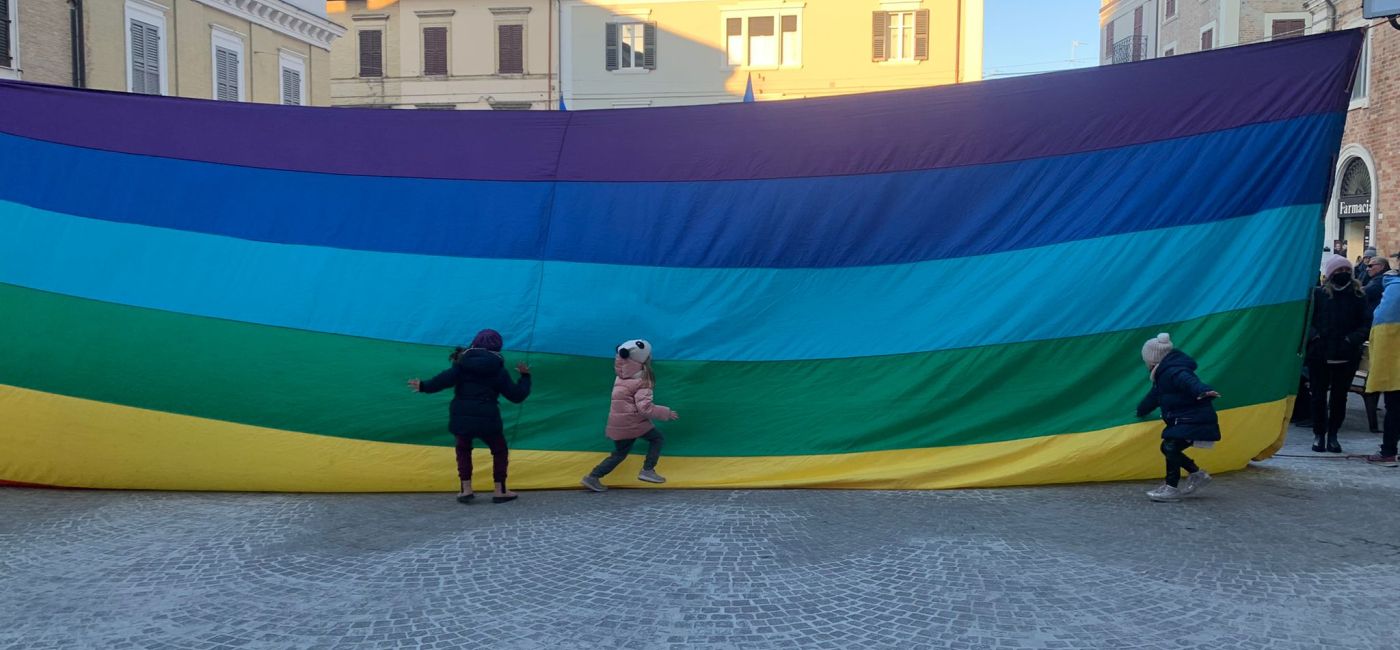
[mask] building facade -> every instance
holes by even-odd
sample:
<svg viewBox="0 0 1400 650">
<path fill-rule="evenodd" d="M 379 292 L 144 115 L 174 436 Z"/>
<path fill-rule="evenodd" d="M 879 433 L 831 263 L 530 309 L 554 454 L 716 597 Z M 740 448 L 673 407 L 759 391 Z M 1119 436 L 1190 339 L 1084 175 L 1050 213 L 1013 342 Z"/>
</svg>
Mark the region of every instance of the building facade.
<svg viewBox="0 0 1400 650">
<path fill-rule="evenodd" d="M 1202 51 L 1268 40 L 1277 37 L 1302 35 L 1310 31 L 1311 17 L 1306 0 L 1105 0 L 1101 6 L 1101 64 L 1112 64 Z"/>
<path fill-rule="evenodd" d="M 1335 170 L 1333 189 L 1324 221 L 1325 245 L 1356 259 L 1365 248 L 1373 246 L 1388 256 L 1400 253 L 1400 33 L 1381 20 L 1364 20 L 1361 0 L 1104 0 L 1101 9 L 1101 62 L 1108 65 L 1342 29 L 1366 28 L 1367 36 L 1360 64 L 1356 71 L 1347 123 Z"/>
<path fill-rule="evenodd" d="M 60 85 L 73 85 L 74 79 L 82 76 L 74 70 L 75 51 L 71 34 L 73 27 L 73 3 L 68 0 L 0 0 L 0 79 L 13 79 Z"/>
<path fill-rule="evenodd" d="M 0 66 L 0 75 L 24 80 L 106 90 L 208 99 L 301 105 L 328 105 L 330 101 L 330 43 L 345 31 L 328 19 L 321 0 L 0 0 L 1 5 L 12 18 L 8 22 L 12 66 Z"/>
<path fill-rule="evenodd" d="M 1310 29 L 1317 32 L 1338 29 L 1367 28 L 1367 38 L 1355 77 L 1351 104 L 1334 178 L 1333 192 L 1326 219 L 1326 241 L 1335 249 L 1340 247 L 1349 258 L 1356 259 L 1366 247 L 1374 246 L 1384 255 L 1400 254 L 1400 33 L 1384 21 L 1363 19 L 1361 0 L 1312 0 L 1305 3 L 1310 15 Z"/>
<path fill-rule="evenodd" d="M 742 101 L 751 87 L 754 101 L 820 96 L 980 80 L 982 64 L 982 0 L 339 0 L 330 3 L 330 16 L 350 34 L 332 49 L 333 100 L 336 105 L 411 108 L 572 110 L 733 102 Z"/>
<path fill-rule="evenodd" d="M 530 110 L 550 108 L 552 98 L 557 101 L 557 51 L 551 51 L 558 20 L 550 0 L 346 0 L 329 3 L 330 17 L 347 30 L 347 37 L 332 47 L 332 96 L 334 105 L 394 108 Z"/>
<path fill-rule="evenodd" d="M 562 0 L 562 93 L 569 108 L 606 108 L 742 101 L 750 87 L 755 101 L 825 96 L 981 80 L 983 37 L 982 0 L 865 1 L 861 0 L 698 0 L 662 2 L 639 0 Z"/>
</svg>

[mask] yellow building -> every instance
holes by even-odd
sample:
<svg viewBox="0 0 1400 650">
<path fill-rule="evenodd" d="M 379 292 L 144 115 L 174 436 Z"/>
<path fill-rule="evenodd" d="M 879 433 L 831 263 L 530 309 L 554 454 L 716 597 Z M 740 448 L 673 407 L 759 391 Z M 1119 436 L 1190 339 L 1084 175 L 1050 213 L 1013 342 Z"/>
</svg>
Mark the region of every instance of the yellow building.
<svg viewBox="0 0 1400 650">
<path fill-rule="evenodd" d="M 329 52 L 332 41 L 345 31 L 325 17 L 324 0 L 89 0 L 81 3 L 84 74 L 80 84 L 90 88 L 196 98 L 301 105 L 329 105 Z M 35 2 L 56 0 L 21 0 Z"/>
<path fill-rule="evenodd" d="M 405 108 L 556 109 L 562 103 L 571 109 L 655 106 L 742 101 L 751 79 L 755 101 L 865 92 L 980 80 L 982 64 L 983 0 L 332 0 L 329 15 L 350 33 L 331 48 L 333 104 Z"/>
<path fill-rule="evenodd" d="M 662 2 L 638 0 L 562 0 L 562 94 L 569 109 L 648 106 L 740 101 L 751 79 L 755 101 L 876 91 L 978 80 L 982 77 L 983 0 L 674 0 Z"/>
</svg>

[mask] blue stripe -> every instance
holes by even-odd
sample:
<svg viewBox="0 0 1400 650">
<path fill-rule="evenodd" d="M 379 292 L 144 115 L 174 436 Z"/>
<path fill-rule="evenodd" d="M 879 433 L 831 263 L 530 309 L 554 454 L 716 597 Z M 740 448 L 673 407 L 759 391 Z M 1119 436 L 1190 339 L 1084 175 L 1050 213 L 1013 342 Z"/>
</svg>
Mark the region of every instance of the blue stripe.
<svg viewBox="0 0 1400 650">
<path fill-rule="evenodd" d="M 272 244 L 78 218 L 0 202 L 0 282 L 110 302 L 278 326 L 372 338 L 448 345 L 458 343 L 483 326 L 505 331 L 511 348 L 525 349 L 534 322 L 533 350 L 587 356 L 610 356 L 615 343 L 633 337 L 649 338 L 665 358 L 750 361 L 877 356 L 1070 337 L 1179 321 L 1232 310 L 1303 299 L 1306 287 L 1277 282 L 1240 282 L 1233 260 L 1270 259 L 1277 268 L 1304 268 L 1314 263 L 1313 226 L 1321 208 L 1305 206 L 1268 211 L 1252 217 L 1068 243 L 1019 252 L 912 264 L 830 269 L 695 269 L 415 256 Z M 1229 241 L 1230 259 L 1209 252 Z"/>
<path fill-rule="evenodd" d="M 824 268 L 895 264 L 996 253 L 1150 229 L 1211 222 L 1253 214 L 1268 208 L 1320 203 L 1343 117 L 1326 114 L 1144 145 L 1029 161 L 927 171 L 820 178 L 740 181 L 638 183 L 455 181 L 342 176 L 258 169 L 103 152 L 0 135 L 0 199 L 79 216 L 270 242 L 426 255 L 702 268 Z"/>
</svg>

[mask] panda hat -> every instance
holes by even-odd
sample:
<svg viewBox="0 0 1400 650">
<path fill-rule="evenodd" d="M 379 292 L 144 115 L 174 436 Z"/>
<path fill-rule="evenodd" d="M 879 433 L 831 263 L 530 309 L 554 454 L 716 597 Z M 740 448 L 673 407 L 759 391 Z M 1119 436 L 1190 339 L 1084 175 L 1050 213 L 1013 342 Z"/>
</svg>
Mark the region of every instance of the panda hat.
<svg viewBox="0 0 1400 650">
<path fill-rule="evenodd" d="M 641 339 L 635 339 L 624 342 L 617 349 L 617 356 L 622 359 L 633 361 L 641 364 L 645 364 L 651 359 L 652 353 L 652 346 L 648 341 Z"/>
</svg>

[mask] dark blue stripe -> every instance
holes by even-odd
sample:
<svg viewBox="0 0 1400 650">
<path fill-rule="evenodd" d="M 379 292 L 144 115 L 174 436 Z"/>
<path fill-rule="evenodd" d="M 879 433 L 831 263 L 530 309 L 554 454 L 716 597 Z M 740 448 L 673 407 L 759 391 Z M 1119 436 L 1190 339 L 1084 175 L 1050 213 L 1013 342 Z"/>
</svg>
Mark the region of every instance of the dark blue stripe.
<svg viewBox="0 0 1400 650">
<path fill-rule="evenodd" d="M 1139 146 L 1021 162 L 916 172 L 776 180 L 642 183 L 462 181 L 344 176 L 248 168 L 96 151 L 0 135 L 0 199 L 79 216 L 271 242 L 402 253 L 500 259 L 535 259 L 671 267 L 849 267 L 911 262 L 986 254 L 1145 230 L 1218 221 L 1280 207 L 1323 202 L 1330 162 L 1345 116 L 1333 115 L 1301 118 Z"/>
</svg>

